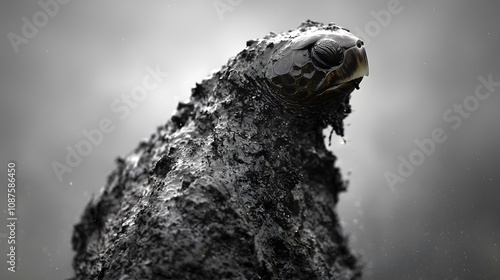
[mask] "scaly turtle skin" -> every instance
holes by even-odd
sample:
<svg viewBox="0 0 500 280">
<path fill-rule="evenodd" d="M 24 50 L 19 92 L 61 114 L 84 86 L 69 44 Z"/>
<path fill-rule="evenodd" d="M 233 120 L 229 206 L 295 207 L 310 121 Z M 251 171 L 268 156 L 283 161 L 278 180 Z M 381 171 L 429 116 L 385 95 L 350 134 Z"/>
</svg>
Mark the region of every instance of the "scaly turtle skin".
<svg viewBox="0 0 500 280">
<path fill-rule="evenodd" d="M 349 112 L 348 100 L 351 92 L 368 71 L 362 43 L 350 33 L 336 26 L 307 21 L 295 30 L 247 42 L 247 47 L 207 79 L 196 85 L 188 102 L 179 104 L 172 118 L 129 154 L 120 158 L 101 193 L 87 205 L 80 223 L 76 225 L 73 237 L 75 279 L 125 280 L 142 279 L 355 279 L 360 277 L 361 271 L 357 261 L 348 248 L 335 209 L 339 193 L 346 188 L 339 171 L 335 166 L 336 157 L 325 148 L 323 130 L 329 124 L 338 132 L 342 133 L 342 120 Z"/>
<path fill-rule="evenodd" d="M 304 126 L 310 126 L 311 122 L 318 121 L 326 125 L 331 125 L 338 135 L 343 135 L 343 128 L 342 121 L 351 111 L 348 101 L 351 93 L 354 89 L 359 89 L 359 84 L 363 78 L 369 74 L 368 61 L 363 41 L 352 34 L 346 29 L 332 23 L 325 25 L 311 21 L 305 21 L 297 29 L 277 34 L 272 33 L 260 39 L 247 41 L 247 48 L 229 61 L 228 65 L 219 72 L 221 78 L 231 83 L 237 88 L 239 93 L 251 94 L 256 98 L 266 99 L 268 104 L 272 104 L 276 107 L 275 114 L 288 114 L 289 118 L 299 121 L 304 121 Z"/>
<path fill-rule="evenodd" d="M 303 28 L 297 37 L 292 39 L 288 38 L 286 42 L 275 49 L 267 66 L 265 77 L 275 86 L 278 95 L 286 102 L 302 105 L 311 104 L 318 104 L 326 101 L 336 94 L 351 92 L 354 88 L 358 88 L 363 76 L 368 75 L 368 63 L 363 41 L 351 34 L 348 30 L 330 24 L 325 28 Z"/>
<path fill-rule="evenodd" d="M 354 89 L 358 88 L 363 76 L 367 76 L 369 72 L 368 63 L 363 41 L 352 34 L 346 29 L 332 24 L 324 25 L 309 21 L 305 21 L 297 30 L 276 34 L 272 33 L 264 38 L 247 42 L 248 48 L 241 52 L 232 63 L 233 71 L 246 73 L 240 75 L 260 83 L 266 83 L 268 87 L 260 84 L 258 88 L 268 90 L 264 94 L 269 95 L 287 107 L 298 108 L 312 107 L 315 111 L 318 105 L 329 103 L 339 97 L 350 94 Z M 246 65 L 240 65 L 242 59 Z M 236 72 L 230 74 L 236 77 Z"/>
</svg>

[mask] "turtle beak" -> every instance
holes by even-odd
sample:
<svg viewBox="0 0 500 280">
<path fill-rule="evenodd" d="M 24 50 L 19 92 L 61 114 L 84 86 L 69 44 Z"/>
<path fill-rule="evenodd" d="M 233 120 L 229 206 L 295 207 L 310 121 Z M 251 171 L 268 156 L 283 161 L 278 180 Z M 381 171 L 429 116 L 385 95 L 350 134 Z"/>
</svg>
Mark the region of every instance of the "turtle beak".
<svg viewBox="0 0 500 280">
<path fill-rule="evenodd" d="M 363 42 L 360 39 L 355 46 L 351 47 L 345 51 L 345 58 L 343 64 L 338 68 L 332 72 L 333 76 L 337 77 L 335 83 L 338 84 L 348 82 L 369 75 L 369 71 L 368 60 L 364 46 Z"/>
<path fill-rule="evenodd" d="M 339 70 L 336 76 L 337 78 L 335 79 L 337 84 L 346 82 L 369 75 L 369 69 L 367 56 L 365 48 L 363 41 L 346 30 L 340 29 L 336 34 L 328 36 L 336 41 L 345 51 L 344 55 L 345 59 L 344 63 L 337 69 L 333 71 Z"/>
<path fill-rule="evenodd" d="M 343 88 L 353 88 L 359 89 L 359 84 L 364 76 L 369 76 L 369 70 L 368 61 L 364 44 L 359 38 L 355 44 L 351 43 L 349 47 L 343 47 L 346 49 L 344 53 L 344 59 L 343 63 L 333 70 L 330 71 L 326 76 L 322 84 L 317 88 L 323 88 L 322 92 L 326 93 L 331 92 L 336 92 Z"/>
<path fill-rule="evenodd" d="M 363 77 L 364 76 L 368 76 L 369 74 L 369 70 L 368 61 L 365 48 L 364 46 L 364 42 L 361 40 L 359 40 L 356 45 L 356 46 L 349 49 L 345 52 L 352 52 L 351 57 L 351 59 L 355 60 L 354 64 L 356 65 L 356 69 L 358 69 L 352 74 L 355 76 Z"/>
</svg>

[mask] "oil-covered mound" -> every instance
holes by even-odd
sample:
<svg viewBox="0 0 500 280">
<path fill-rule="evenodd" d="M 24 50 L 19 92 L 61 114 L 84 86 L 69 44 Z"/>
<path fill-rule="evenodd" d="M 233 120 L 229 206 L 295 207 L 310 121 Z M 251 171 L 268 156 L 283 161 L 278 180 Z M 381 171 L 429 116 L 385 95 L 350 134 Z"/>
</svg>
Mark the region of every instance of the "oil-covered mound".
<svg viewBox="0 0 500 280">
<path fill-rule="evenodd" d="M 338 133 L 342 133 L 342 120 L 350 111 L 349 96 L 369 70 L 362 42 L 340 27 L 307 21 L 295 30 L 247 42 L 247 47 L 217 72 L 194 88 L 189 102 L 180 104 L 172 118 L 127 156 L 119 159 L 101 194 L 89 203 L 73 235 L 75 279 L 354 279 L 361 275 L 356 259 L 351 255 L 341 230 L 335 208 L 339 192 L 346 188 L 335 165 L 336 157 L 325 148 L 322 130 L 331 124 Z"/>
</svg>

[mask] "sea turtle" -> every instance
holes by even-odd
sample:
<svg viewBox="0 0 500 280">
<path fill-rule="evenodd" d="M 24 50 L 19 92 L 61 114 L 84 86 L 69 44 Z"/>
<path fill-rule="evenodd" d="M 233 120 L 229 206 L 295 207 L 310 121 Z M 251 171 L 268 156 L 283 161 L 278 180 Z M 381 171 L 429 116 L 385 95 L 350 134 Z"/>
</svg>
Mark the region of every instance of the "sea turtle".
<svg viewBox="0 0 500 280">
<path fill-rule="evenodd" d="M 266 68 L 265 76 L 276 88 L 275 92 L 286 102 L 292 103 L 302 106 L 327 102 L 333 96 L 337 94 L 344 94 L 358 88 L 363 76 L 368 76 L 368 62 L 363 41 L 357 38 L 346 29 L 332 24 L 325 27 L 307 30 L 303 28 L 298 30 L 298 36 L 292 39 L 288 38 L 283 42 L 283 38 L 276 38 L 278 46 L 274 51 Z M 296 34 L 291 33 L 287 35 L 292 37 Z"/>
<path fill-rule="evenodd" d="M 188 102 L 180 103 L 171 119 L 129 154 L 117 160 L 117 168 L 113 171 L 101 193 L 87 205 L 81 221 L 75 228 L 72 243 L 76 253 L 73 264 L 77 279 L 351 279 L 359 277 L 361 269 L 347 247 L 335 209 L 339 194 L 346 187 L 335 164 L 336 157 L 325 148 L 323 130 L 329 124 L 342 133 L 342 120 L 349 112 L 349 95 L 358 85 L 363 76 L 368 74 L 368 65 L 363 43 L 348 31 L 335 25 L 306 21 L 297 29 L 248 41 L 246 48 L 208 78 L 195 86 Z"/>
</svg>

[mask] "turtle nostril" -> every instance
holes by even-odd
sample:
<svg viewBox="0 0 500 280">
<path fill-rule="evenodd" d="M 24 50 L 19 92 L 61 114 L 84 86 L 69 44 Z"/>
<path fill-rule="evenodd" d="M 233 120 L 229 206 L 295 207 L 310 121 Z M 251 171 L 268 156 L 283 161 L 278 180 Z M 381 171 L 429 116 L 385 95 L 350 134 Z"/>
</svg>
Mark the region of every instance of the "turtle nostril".
<svg viewBox="0 0 500 280">
<path fill-rule="evenodd" d="M 357 47 L 360 48 L 364 45 L 364 42 L 362 40 L 358 40 L 356 43 Z"/>
</svg>

